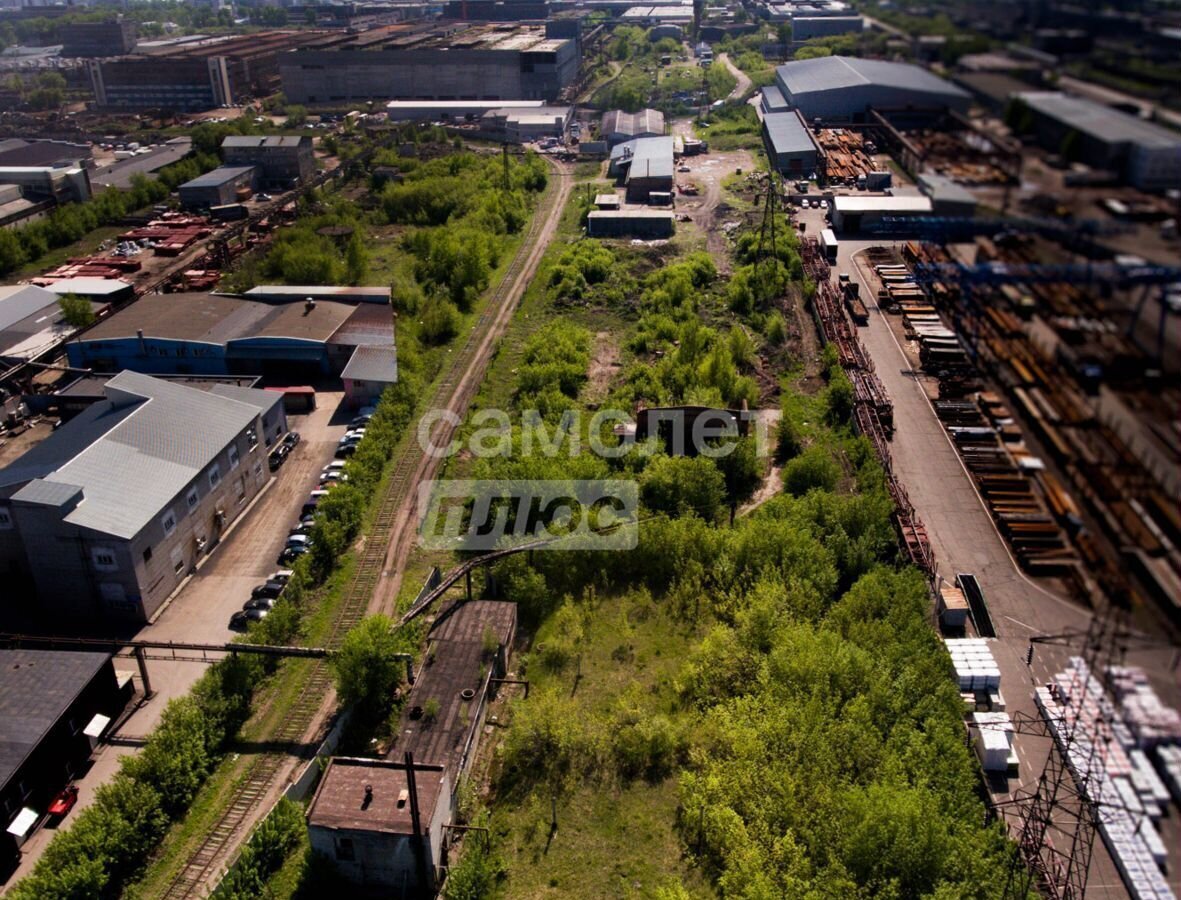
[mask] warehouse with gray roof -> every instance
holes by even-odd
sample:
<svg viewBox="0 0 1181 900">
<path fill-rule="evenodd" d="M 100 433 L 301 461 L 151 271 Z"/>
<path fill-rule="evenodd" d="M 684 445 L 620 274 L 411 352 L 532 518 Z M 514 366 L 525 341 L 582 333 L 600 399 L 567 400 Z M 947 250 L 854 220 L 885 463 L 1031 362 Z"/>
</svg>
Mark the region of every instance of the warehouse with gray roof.
<svg viewBox="0 0 1181 900">
<path fill-rule="evenodd" d="M 965 91 L 916 65 L 878 60 L 832 56 L 789 62 L 777 68 L 776 82 L 784 99 L 807 120 L 864 122 L 870 108 L 880 111 L 895 110 L 967 111 L 971 98 Z"/>
<path fill-rule="evenodd" d="M 663 113 L 653 109 L 644 109 L 634 113 L 628 113 L 622 110 L 612 110 L 604 113 L 600 126 L 600 138 L 613 147 L 620 143 L 638 138 L 661 136 L 665 134 L 665 119 Z"/>
<path fill-rule="evenodd" d="M 203 556 L 211 552 L 228 528 L 268 481 L 267 450 L 287 429 L 281 393 L 214 385 L 207 391 L 125 371 L 105 384 L 105 399 L 87 408 L 0 472 L 0 569 L 12 596 L 37 596 L 33 613 L 47 621 L 112 620 L 145 622 L 156 612 Z"/>
<path fill-rule="evenodd" d="M 610 153 L 609 174 L 619 179 L 626 187 L 626 199 L 631 202 L 648 202 L 652 193 L 668 193 L 673 190 L 674 178 L 674 140 L 672 136 L 640 138 L 617 145 Z"/>
<path fill-rule="evenodd" d="M 1033 130 L 1041 144 L 1048 149 L 1097 168 L 1115 171 L 1130 185 L 1145 190 L 1156 190 L 1181 187 L 1181 134 L 1095 102 L 1057 92 L 1027 92 L 1016 96 L 1030 112 Z"/>
<path fill-rule="evenodd" d="M 763 137 L 768 156 L 778 172 L 795 176 L 808 175 L 816 171 L 821 152 L 808 128 L 796 111 L 765 114 L 763 121 Z"/>
</svg>

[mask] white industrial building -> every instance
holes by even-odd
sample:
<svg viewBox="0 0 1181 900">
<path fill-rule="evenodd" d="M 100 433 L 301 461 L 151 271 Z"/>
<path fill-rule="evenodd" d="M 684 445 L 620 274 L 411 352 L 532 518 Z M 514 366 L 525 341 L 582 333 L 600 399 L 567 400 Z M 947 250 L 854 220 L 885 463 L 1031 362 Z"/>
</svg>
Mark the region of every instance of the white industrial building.
<svg viewBox="0 0 1181 900">
<path fill-rule="evenodd" d="M 886 219 L 933 215 L 934 207 L 931 199 L 926 196 L 880 196 L 853 195 L 834 197 L 831 202 L 831 218 L 833 231 L 853 233 L 880 225 Z"/>
<path fill-rule="evenodd" d="M 864 122 L 868 110 L 967 110 L 971 98 L 967 92 L 916 65 L 876 60 L 832 56 L 789 62 L 777 68 L 776 83 L 785 101 L 809 120 Z"/>
</svg>

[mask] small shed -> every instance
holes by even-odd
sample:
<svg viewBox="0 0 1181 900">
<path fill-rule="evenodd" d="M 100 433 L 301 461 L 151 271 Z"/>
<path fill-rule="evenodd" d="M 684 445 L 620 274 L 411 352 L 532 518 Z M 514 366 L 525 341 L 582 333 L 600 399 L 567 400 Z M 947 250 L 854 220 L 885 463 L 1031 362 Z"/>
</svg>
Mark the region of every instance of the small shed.
<svg viewBox="0 0 1181 900">
<path fill-rule="evenodd" d="M 386 387 L 396 383 L 398 374 L 396 348 L 392 345 L 357 346 L 341 374 L 346 404 L 353 409 L 376 404 Z"/>
<path fill-rule="evenodd" d="M 675 227 L 674 214 L 669 211 L 654 209 L 630 209 L 626 210 L 598 210 L 589 212 L 587 222 L 587 234 L 591 237 L 629 237 L 651 239 L 668 238 L 674 234 Z"/>
</svg>

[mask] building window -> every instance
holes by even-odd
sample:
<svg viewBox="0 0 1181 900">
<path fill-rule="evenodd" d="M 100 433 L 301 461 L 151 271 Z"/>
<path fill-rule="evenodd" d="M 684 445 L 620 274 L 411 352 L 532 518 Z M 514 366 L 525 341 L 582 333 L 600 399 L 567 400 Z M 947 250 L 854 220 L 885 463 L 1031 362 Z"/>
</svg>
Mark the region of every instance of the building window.
<svg viewBox="0 0 1181 900">
<path fill-rule="evenodd" d="M 152 555 L 152 548 L 153 547 L 149 546 L 143 550 L 143 560 L 145 564 L 151 561 Z"/>
<path fill-rule="evenodd" d="M 186 500 L 188 508 L 191 511 L 199 504 L 199 494 L 196 485 L 193 485 L 186 496 Z"/>
<path fill-rule="evenodd" d="M 336 859 L 344 861 L 355 861 L 355 852 L 353 840 L 349 838 L 338 838 L 336 841 Z"/>
<path fill-rule="evenodd" d="M 231 445 L 228 452 L 230 465 L 231 470 L 236 469 L 240 462 L 240 456 L 239 451 L 236 445 Z"/>
<path fill-rule="evenodd" d="M 0 530 L 10 530 L 13 526 L 11 511 L 8 507 L 0 507 Z"/>
<path fill-rule="evenodd" d="M 175 547 L 170 556 L 175 575 L 180 575 L 183 571 L 185 567 L 183 549 L 180 547 Z"/>
<path fill-rule="evenodd" d="M 95 569 L 101 571 L 115 571 L 118 567 L 117 561 L 114 549 L 107 547 L 94 547 L 91 551 L 93 564 Z"/>
<path fill-rule="evenodd" d="M 249 427 L 245 433 L 249 450 L 253 451 L 258 444 L 258 438 L 257 433 L 254 427 Z"/>
<path fill-rule="evenodd" d="M 220 481 L 220 471 L 219 466 L 215 464 L 209 469 L 208 477 L 211 488 L 216 488 Z"/>
<path fill-rule="evenodd" d="M 166 538 L 170 536 L 175 532 L 177 525 L 175 516 L 172 510 L 167 510 L 161 518 L 161 522 Z"/>
<path fill-rule="evenodd" d="M 246 494 L 245 479 L 240 477 L 237 481 L 237 498 L 240 503 L 245 499 Z"/>
</svg>

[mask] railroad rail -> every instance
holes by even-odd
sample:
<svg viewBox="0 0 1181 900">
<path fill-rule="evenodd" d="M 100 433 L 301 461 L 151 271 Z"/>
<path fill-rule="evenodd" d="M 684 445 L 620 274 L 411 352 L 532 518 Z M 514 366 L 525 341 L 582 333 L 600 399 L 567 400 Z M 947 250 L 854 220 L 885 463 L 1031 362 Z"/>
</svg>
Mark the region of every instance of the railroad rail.
<svg viewBox="0 0 1181 900">
<path fill-rule="evenodd" d="M 325 647 L 330 651 L 338 648 L 345 634 L 364 618 L 383 575 L 391 543 L 404 537 L 395 527 L 406 504 L 413 502 L 412 492 L 430 460 L 418 442 L 413 440 L 400 456 L 389 479 L 370 530 L 357 552 L 354 575 L 343 593 Z M 162 894 L 164 900 L 180 900 L 194 896 L 209 879 L 225 855 L 243 833 L 249 819 L 272 788 L 289 754 L 274 751 L 263 753 L 253 759 L 227 806 Z M 508 300 L 542 229 L 542 221 L 563 191 L 555 188 L 540 204 L 510 264 L 473 329 L 430 396 L 426 408 L 448 408 L 455 412 L 463 411 L 476 391 L 483 371 L 479 364 L 481 346 Z M 299 742 L 312 726 L 332 689 L 331 674 L 323 658 L 313 659 L 295 702 L 276 731 L 267 738 L 279 747 Z M 439 421 L 431 435 L 437 447 L 448 443 L 455 426 Z"/>
</svg>

